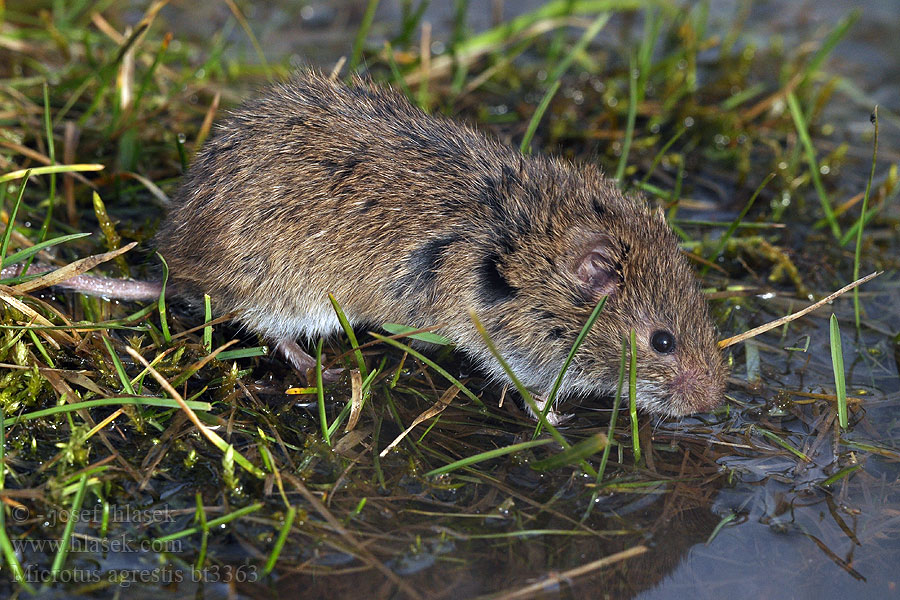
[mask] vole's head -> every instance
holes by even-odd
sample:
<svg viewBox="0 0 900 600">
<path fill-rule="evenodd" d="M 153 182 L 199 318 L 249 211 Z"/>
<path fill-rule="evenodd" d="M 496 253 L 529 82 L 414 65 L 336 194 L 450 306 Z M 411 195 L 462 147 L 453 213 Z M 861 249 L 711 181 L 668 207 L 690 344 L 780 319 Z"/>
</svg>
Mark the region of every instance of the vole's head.
<svg viewBox="0 0 900 600">
<path fill-rule="evenodd" d="M 581 346 L 564 380 L 563 395 L 615 392 L 623 346 L 634 330 L 636 349 L 636 396 L 638 408 L 663 416 L 677 416 L 713 409 L 722 402 L 726 373 L 706 301 L 696 279 L 661 211 L 649 211 L 643 202 L 624 197 L 611 182 L 590 171 L 576 185 L 542 190 L 550 197 L 542 232 L 521 244 L 519 256 L 510 267 L 509 276 L 519 281 L 545 338 L 532 356 L 533 365 L 541 364 L 545 381 L 565 357 L 577 334 L 600 299 L 607 298 L 604 308 Z M 628 390 L 627 372 L 623 389 Z"/>
<path fill-rule="evenodd" d="M 687 262 L 680 252 L 661 211 L 650 213 L 639 209 L 625 221 L 616 224 L 605 231 L 584 236 L 580 250 L 574 253 L 568 265 L 575 287 L 591 305 L 606 296 L 607 300 L 599 317 L 578 355 L 577 379 L 572 381 L 573 387 L 585 389 L 596 373 L 607 374 L 610 361 L 621 356 L 623 339 L 630 345 L 630 333 L 634 331 L 636 354 L 636 396 L 638 406 L 654 414 L 676 416 L 713 409 L 722 401 L 724 389 L 725 370 L 706 302 Z"/>
</svg>

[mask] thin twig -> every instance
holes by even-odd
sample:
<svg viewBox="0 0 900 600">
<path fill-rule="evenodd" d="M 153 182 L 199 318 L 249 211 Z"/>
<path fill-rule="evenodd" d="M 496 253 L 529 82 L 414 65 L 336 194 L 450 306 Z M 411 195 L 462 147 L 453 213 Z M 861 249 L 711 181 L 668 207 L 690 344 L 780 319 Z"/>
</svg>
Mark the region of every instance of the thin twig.
<svg viewBox="0 0 900 600">
<path fill-rule="evenodd" d="M 837 291 L 807 307 L 795 313 L 780 318 L 760 326 L 738 335 L 718 341 L 718 346 L 723 349 L 730 346 L 770 330 L 797 319 L 813 311 L 843 294 L 867 282 L 883 273 L 883 271 L 876 271 L 845 286 Z"/>
</svg>

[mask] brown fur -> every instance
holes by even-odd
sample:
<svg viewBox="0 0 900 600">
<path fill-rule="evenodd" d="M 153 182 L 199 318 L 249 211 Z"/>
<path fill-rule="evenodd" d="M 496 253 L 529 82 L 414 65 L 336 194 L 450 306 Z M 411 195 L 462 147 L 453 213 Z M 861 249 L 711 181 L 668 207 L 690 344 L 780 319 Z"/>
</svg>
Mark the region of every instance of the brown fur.
<svg viewBox="0 0 900 600">
<path fill-rule="evenodd" d="M 621 341 L 633 327 L 637 334 L 639 399 L 644 408 L 658 414 L 679 415 L 715 407 L 721 401 L 725 374 L 705 300 L 662 215 L 649 212 L 643 202 L 625 197 L 593 167 L 579 168 L 558 159 L 525 156 L 465 126 L 423 113 L 398 94 L 360 80 L 352 88 L 311 72 L 276 87 L 232 113 L 198 155 L 156 240 L 179 285 L 211 296 L 220 311 L 238 311 L 242 323 L 277 343 L 332 333 L 338 329 L 326 295 L 332 292 L 354 324 L 402 323 L 416 327 L 434 325 L 499 378 L 505 377 L 473 326 L 468 310 L 474 310 L 526 386 L 546 395 L 577 334 L 603 292 L 611 296 L 566 376 L 564 394 L 609 393 L 617 380 Z M 650 334 L 663 328 L 676 336 L 676 352 L 662 355 L 650 348 Z M 591 288 L 578 269 L 600 264 L 602 279 Z"/>
</svg>

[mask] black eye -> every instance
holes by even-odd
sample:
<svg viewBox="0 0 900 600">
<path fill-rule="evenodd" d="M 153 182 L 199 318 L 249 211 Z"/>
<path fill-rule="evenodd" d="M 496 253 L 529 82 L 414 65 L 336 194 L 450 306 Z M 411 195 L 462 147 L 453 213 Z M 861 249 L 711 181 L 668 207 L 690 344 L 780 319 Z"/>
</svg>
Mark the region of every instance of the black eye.
<svg viewBox="0 0 900 600">
<path fill-rule="evenodd" d="M 652 334 L 650 341 L 653 349 L 660 354 L 666 354 L 674 352 L 676 344 L 675 338 L 673 334 L 664 330 L 658 330 Z"/>
</svg>

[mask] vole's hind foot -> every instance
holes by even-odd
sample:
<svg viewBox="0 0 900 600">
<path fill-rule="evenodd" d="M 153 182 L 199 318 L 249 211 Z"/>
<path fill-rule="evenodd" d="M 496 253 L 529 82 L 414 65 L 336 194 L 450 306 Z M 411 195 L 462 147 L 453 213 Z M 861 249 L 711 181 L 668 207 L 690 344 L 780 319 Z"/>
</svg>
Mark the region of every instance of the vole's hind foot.
<svg viewBox="0 0 900 600">
<path fill-rule="evenodd" d="M 547 423 L 553 426 L 557 426 L 569 420 L 574 416 L 570 414 L 567 415 L 559 413 L 551 408 L 545 415 Z M 548 401 L 540 395 L 536 394 L 531 394 L 539 413 L 544 411 Z M 531 406 L 526 403 L 526 409 L 529 415 L 536 420 L 539 420 L 539 415 L 532 410 Z"/>
<path fill-rule="evenodd" d="M 275 345 L 276 352 L 280 353 L 290 364 L 306 376 L 308 380 L 314 380 L 314 375 L 310 378 L 311 372 L 316 368 L 316 360 L 302 349 L 294 340 L 284 339 L 276 342 Z M 337 381 L 344 370 L 343 368 L 335 368 L 331 369 L 323 370 L 322 375 L 323 381 L 330 383 Z"/>
</svg>

